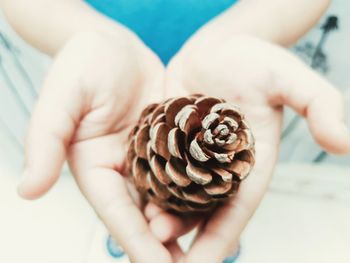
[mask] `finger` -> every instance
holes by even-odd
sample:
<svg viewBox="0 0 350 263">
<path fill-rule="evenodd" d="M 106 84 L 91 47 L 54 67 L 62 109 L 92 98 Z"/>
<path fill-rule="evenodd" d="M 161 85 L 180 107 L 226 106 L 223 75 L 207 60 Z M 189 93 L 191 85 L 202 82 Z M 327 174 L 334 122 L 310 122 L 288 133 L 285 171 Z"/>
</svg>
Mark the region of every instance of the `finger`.
<svg viewBox="0 0 350 263">
<path fill-rule="evenodd" d="M 238 246 L 240 236 L 246 225 L 249 221 L 260 202 L 267 188 L 277 156 L 277 150 L 273 143 L 268 141 L 263 144 L 257 141 L 256 148 L 256 165 L 249 177 L 241 183 L 239 191 L 236 197 L 227 204 L 220 207 L 214 211 L 212 215 L 200 231 L 190 250 L 185 257 L 184 262 L 200 262 L 204 263 L 221 262 L 228 256 L 234 253 Z"/>
<path fill-rule="evenodd" d="M 278 104 L 285 104 L 291 107 L 306 118 L 311 132 L 314 138 L 325 150 L 338 154 L 345 154 L 350 153 L 350 133 L 345 123 L 345 102 L 343 97 L 340 92 L 321 76 L 309 68 L 300 61 L 287 53 L 282 57 L 286 59 L 278 65 L 277 73 L 274 79 L 274 85 L 276 88 L 273 93 L 273 97 Z"/>
<path fill-rule="evenodd" d="M 179 245 L 177 241 L 173 241 L 171 242 L 166 244 L 166 247 L 170 253 L 172 257 L 174 263 L 181 261 L 179 260 L 182 259 L 184 255 L 184 253 Z"/>
<path fill-rule="evenodd" d="M 165 243 L 176 239 L 192 230 L 195 226 L 199 224 L 201 217 L 200 215 L 184 216 L 179 216 L 168 212 L 164 210 L 155 204 L 151 202 L 146 205 L 145 211 L 145 215 L 150 222 L 149 224 L 152 232 L 161 242 Z"/>
<path fill-rule="evenodd" d="M 199 216 L 178 216 L 167 212 L 163 212 L 152 218 L 149 224 L 152 232 L 161 242 L 165 243 L 176 239 L 187 233 L 193 229 L 199 222 L 202 218 Z"/>
<path fill-rule="evenodd" d="M 125 250 L 132 262 L 171 262 L 171 256 L 164 246 L 154 237 L 148 227 L 147 221 L 137 206 L 135 205 L 128 192 L 124 178 L 117 172 L 111 169 L 103 168 L 95 168 L 88 171 L 84 174 L 75 175 L 82 191 L 91 204 L 95 209 L 97 213 L 110 232 L 113 237 L 121 246 Z"/>
<path fill-rule="evenodd" d="M 151 202 L 147 204 L 145 210 L 145 214 L 146 218 L 150 221 L 149 225 L 152 232 L 161 242 L 165 243 L 176 239 L 192 230 L 195 226 L 199 224 L 201 217 L 200 215 L 184 216 L 179 216 L 168 212 L 164 210 L 155 204 Z"/>
<path fill-rule="evenodd" d="M 87 140 L 85 140 L 74 143 L 70 149 L 68 158 L 70 166 L 79 187 L 100 218 L 106 226 L 116 242 L 123 248 L 130 258 L 132 262 L 164 262 L 166 263 L 171 262 L 171 255 L 161 243 L 154 237 L 149 229 L 148 224 L 142 212 L 141 208 L 136 205 L 131 195 L 126 179 L 121 175 L 121 171 L 125 170 L 123 163 L 125 156 L 125 133 L 119 132 Z"/>
<path fill-rule="evenodd" d="M 66 158 L 66 153 L 80 115 L 81 96 L 73 93 L 76 83 L 72 78 L 65 76 L 59 68 L 53 67 L 46 80 L 40 97 L 31 119 L 25 145 L 25 163 L 23 175 L 23 180 L 18 188 L 18 192 L 22 197 L 30 199 L 37 198 L 46 192 L 55 182 L 59 176 L 63 164 Z"/>
<path fill-rule="evenodd" d="M 164 210 L 152 202 L 150 202 L 146 205 L 144 213 L 147 219 L 150 220 L 157 216 L 159 214 L 163 212 L 164 212 Z"/>
</svg>

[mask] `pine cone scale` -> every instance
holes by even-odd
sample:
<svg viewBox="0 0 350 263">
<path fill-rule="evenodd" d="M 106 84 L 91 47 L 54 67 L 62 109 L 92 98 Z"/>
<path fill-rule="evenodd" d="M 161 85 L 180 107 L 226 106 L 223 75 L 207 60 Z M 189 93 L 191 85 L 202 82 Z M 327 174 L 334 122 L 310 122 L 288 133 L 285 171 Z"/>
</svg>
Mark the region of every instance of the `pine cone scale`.
<svg viewBox="0 0 350 263">
<path fill-rule="evenodd" d="M 203 205 L 208 204 L 211 200 L 212 199 L 210 195 L 208 195 L 203 189 L 199 189 L 195 192 L 186 192 L 185 190 L 183 191 L 182 192 L 184 199 L 194 203 L 203 204 Z"/>
<path fill-rule="evenodd" d="M 183 155 L 185 142 L 185 136 L 181 131 L 179 128 L 175 128 L 171 129 L 168 135 L 168 148 L 171 155 L 177 158 L 183 159 Z"/>
<path fill-rule="evenodd" d="M 170 128 L 167 124 L 163 123 L 157 123 L 153 128 L 151 125 L 150 134 L 151 147 L 153 151 L 161 156 L 166 159 L 169 159 L 170 155 L 170 153 L 167 146 L 168 146 L 168 134 L 170 130 Z"/>
<path fill-rule="evenodd" d="M 210 171 L 204 169 L 199 167 L 194 166 L 191 162 L 188 162 L 187 166 L 186 167 L 186 173 L 190 180 L 191 180 L 197 184 L 204 185 L 209 184 L 212 180 L 213 179 L 211 174 Z"/>
<path fill-rule="evenodd" d="M 169 126 L 171 126 L 171 127 L 175 125 L 175 120 L 176 116 L 181 109 L 188 105 L 192 103 L 190 99 L 183 97 L 179 98 L 175 98 L 167 102 L 165 107 L 166 121 Z"/>
<path fill-rule="evenodd" d="M 210 108 L 214 105 L 222 102 L 222 100 L 216 98 L 203 96 L 198 98 L 197 98 L 195 102 L 194 103 L 197 107 L 201 117 L 207 113 Z"/>
<path fill-rule="evenodd" d="M 222 195 L 228 193 L 231 189 L 233 184 L 231 182 L 227 182 L 218 180 L 208 185 L 204 186 L 204 191 L 208 194 L 212 196 Z"/>
<path fill-rule="evenodd" d="M 134 146 L 136 155 L 141 158 L 147 159 L 147 145 L 149 138 L 149 126 L 144 125 L 138 130 L 135 136 Z"/>
<path fill-rule="evenodd" d="M 170 177 L 168 175 L 165 170 L 166 161 L 163 161 L 162 158 L 156 155 L 155 155 L 151 158 L 150 165 L 151 169 L 158 180 L 161 183 L 165 185 L 169 185 L 172 181 Z"/>
<path fill-rule="evenodd" d="M 135 158 L 133 162 L 132 171 L 134 178 L 134 180 L 138 182 L 137 185 L 138 188 L 143 189 L 147 189 L 149 188 L 149 184 L 147 178 L 148 169 L 148 165 L 146 161 L 140 158 Z"/>
<path fill-rule="evenodd" d="M 167 162 L 165 170 L 167 174 L 175 184 L 181 187 L 185 187 L 191 184 L 191 180 L 190 179 L 186 174 L 186 167 L 184 162 L 180 159 L 171 157 L 169 161 Z"/>
<path fill-rule="evenodd" d="M 165 200 L 171 196 L 171 194 L 166 186 L 159 182 L 155 176 L 152 171 L 149 171 L 147 175 L 148 182 L 153 193 L 159 198 L 163 200 Z"/>
<path fill-rule="evenodd" d="M 211 169 L 216 175 L 220 176 L 223 181 L 226 182 L 231 183 L 233 179 L 233 176 L 231 172 L 227 171 L 224 169 L 217 167 L 212 167 Z"/>
</svg>

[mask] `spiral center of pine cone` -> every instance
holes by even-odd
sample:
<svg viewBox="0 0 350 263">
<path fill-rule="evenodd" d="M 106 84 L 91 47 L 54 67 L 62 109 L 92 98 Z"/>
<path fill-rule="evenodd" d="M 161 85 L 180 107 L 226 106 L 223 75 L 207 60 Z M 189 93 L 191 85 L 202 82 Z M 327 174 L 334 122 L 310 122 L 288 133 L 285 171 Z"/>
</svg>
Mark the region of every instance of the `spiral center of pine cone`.
<svg viewBox="0 0 350 263">
<path fill-rule="evenodd" d="M 218 203 L 231 198 L 238 190 L 239 184 L 249 173 L 254 163 L 254 138 L 241 110 L 236 106 L 216 98 L 199 95 L 171 99 L 159 104 L 153 104 L 144 109 L 137 125 L 130 134 L 130 144 L 128 152 L 128 166 L 134 182 L 138 190 L 163 208 L 170 209 L 182 212 L 211 210 Z"/>
</svg>

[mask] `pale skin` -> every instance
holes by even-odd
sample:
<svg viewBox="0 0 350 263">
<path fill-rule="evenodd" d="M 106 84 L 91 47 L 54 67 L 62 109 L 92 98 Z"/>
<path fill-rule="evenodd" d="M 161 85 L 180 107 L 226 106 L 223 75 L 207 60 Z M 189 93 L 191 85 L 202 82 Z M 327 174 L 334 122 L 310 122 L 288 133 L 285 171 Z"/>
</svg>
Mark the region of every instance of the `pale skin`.
<svg viewBox="0 0 350 263">
<path fill-rule="evenodd" d="M 48 191 L 58 179 L 62 165 L 67 160 L 80 189 L 113 236 L 126 251 L 133 262 L 220 262 L 227 256 L 235 251 L 240 235 L 263 197 L 272 174 L 278 152 L 283 106 L 289 106 L 306 118 L 315 140 L 328 151 L 340 154 L 350 154 L 350 134 L 344 122 L 344 103 L 342 95 L 327 81 L 311 70 L 279 45 L 290 45 L 303 35 L 319 18 L 328 6 L 329 1 L 323 0 L 298 1 L 244 0 L 203 27 L 174 58 L 168 67 L 164 68 L 158 58 L 129 30 L 103 17 L 78 0 L 0 0 L 1 5 L 10 22 L 23 38 L 35 46 L 56 58 L 47 76 L 31 121 L 26 142 L 26 159 L 24 171 L 24 180 L 19 187 L 20 196 L 29 199 L 38 198 Z M 196 92 L 222 97 L 240 105 L 246 113 L 256 138 L 257 163 L 251 175 L 242 184 L 237 198 L 217 211 L 201 229 L 191 248 L 185 255 L 178 246 L 175 239 L 194 227 L 199 220 L 177 217 L 149 203 L 142 210 L 133 199 L 122 175 L 125 157 L 126 135 L 140 111 L 146 104 L 170 96 L 186 95 Z"/>
</svg>

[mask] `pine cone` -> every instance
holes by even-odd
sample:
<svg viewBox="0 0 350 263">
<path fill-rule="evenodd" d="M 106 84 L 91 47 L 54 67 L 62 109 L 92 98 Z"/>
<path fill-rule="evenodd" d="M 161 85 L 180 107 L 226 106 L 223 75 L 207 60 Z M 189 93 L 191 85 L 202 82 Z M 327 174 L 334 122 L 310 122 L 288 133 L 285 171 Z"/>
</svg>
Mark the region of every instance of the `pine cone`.
<svg viewBox="0 0 350 263">
<path fill-rule="evenodd" d="M 128 169 L 138 190 L 149 199 L 164 208 L 181 212 L 208 211 L 215 207 L 218 203 L 226 200 L 235 195 L 242 180 L 247 177 L 254 163 L 254 139 L 241 111 L 237 106 L 227 103 L 221 99 L 199 95 L 193 95 L 189 97 L 172 98 L 162 103 L 149 105 L 142 113 L 137 126 L 132 131 L 129 137 L 130 145 L 128 151 Z"/>
</svg>

